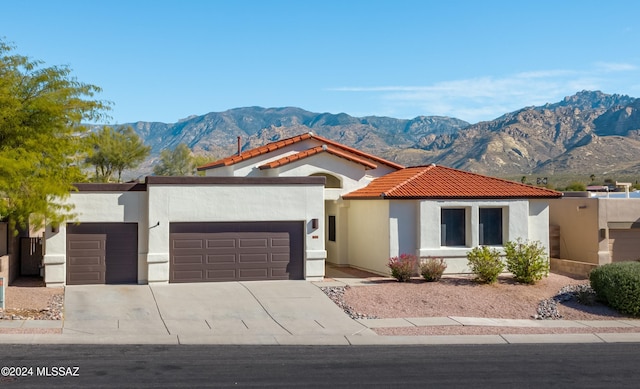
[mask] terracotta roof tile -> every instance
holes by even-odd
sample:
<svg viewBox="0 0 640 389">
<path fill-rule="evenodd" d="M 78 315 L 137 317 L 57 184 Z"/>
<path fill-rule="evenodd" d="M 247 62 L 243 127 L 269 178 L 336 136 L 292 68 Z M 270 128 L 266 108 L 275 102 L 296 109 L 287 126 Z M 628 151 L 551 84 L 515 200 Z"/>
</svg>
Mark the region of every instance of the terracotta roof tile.
<svg viewBox="0 0 640 389">
<path fill-rule="evenodd" d="M 317 140 L 329 146 L 333 146 L 334 155 L 339 151 L 345 153 L 350 153 L 356 155 L 351 157 L 352 159 L 358 159 L 357 156 L 371 160 L 391 167 L 397 169 L 402 169 L 404 166 L 378 157 L 347 146 L 331 140 L 318 136 L 312 133 L 303 134 L 273 142 L 241 153 L 200 166 L 198 170 L 205 170 L 225 166 L 229 166 L 278 149 L 312 138 Z"/>
<path fill-rule="evenodd" d="M 430 165 L 405 168 L 374 180 L 367 186 L 343 196 L 344 199 L 425 199 L 429 198 L 446 199 L 530 198 L 554 198 L 561 197 L 562 193 L 544 188 L 536 187 L 502 179 L 476 174 L 442 166 Z"/>
<path fill-rule="evenodd" d="M 343 158 L 362 165 L 367 169 L 373 169 L 377 168 L 377 165 L 361 158 L 326 145 L 320 145 L 322 146 L 317 146 L 310 149 L 286 156 L 277 160 L 272 161 L 258 167 L 263 170 L 266 169 L 276 168 L 287 164 L 296 161 L 324 152 Z"/>
</svg>

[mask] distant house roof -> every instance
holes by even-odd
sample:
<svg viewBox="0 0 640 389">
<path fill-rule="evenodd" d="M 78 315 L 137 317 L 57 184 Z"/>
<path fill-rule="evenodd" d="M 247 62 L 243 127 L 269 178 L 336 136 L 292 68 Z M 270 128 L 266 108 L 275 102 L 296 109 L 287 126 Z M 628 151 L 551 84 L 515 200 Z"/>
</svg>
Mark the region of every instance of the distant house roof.
<svg viewBox="0 0 640 389">
<path fill-rule="evenodd" d="M 343 196 L 344 199 L 475 199 L 511 198 L 557 198 L 562 196 L 561 192 L 523 184 L 498 178 L 490 177 L 442 166 L 430 165 L 405 168 L 391 173 L 374 180 L 367 186 Z"/>
<path fill-rule="evenodd" d="M 260 170 L 275 168 L 300 160 L 307 158 L 320 153 L 325 152 L 362 165 L 367 169 L 373 169 L 378 168 L 376 164 L 370 162 L 363 158 L 361 158 L 326 145 L 321 145 L 278 159 L 259 166 Z"/>
<path fill-rule="evenodd" d="M 277 161 L 281 161 L 280 166 L 321 152 L 325 152 L 345 158 L 364 165 L 374 170 L 377 166 L 362 158 L 368 159 L 388 166 L 397 169 L 402 169 L 404 166 L 361 151 L 311 133 L 303 134 L 273 142 L 253 149 L 248 150 L 232 156 L 209 163 L 197 168 L 201 171 L 224 166 L 228 166 L 271 152 L 308 139 L 315 139 L 328 147 L 325 149 L 313 151 L 316 147 L 298 153 L 306 153 L 292 160 L 292 156 L 284 157 Z M 268 163 L 261 166 L 260 169 L 274 168 L 276 164 Z M 350 153 L 352 155 L 347 157 Z"/>
</svg>

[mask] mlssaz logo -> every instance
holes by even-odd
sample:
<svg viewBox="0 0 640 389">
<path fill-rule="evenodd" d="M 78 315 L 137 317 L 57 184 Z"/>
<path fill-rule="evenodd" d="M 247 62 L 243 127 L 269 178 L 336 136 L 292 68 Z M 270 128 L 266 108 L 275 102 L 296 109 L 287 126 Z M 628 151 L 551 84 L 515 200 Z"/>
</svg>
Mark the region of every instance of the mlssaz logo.
<svg viewBox="0 0 640 389">
<path fill-rule="evenodd" d="M 66 367 L 60 366 L 54 366 L 50 367 L 37 367 L 37 376 L 54 377 L 67 377 L 72 376 L 70 377 L 76 376 L 75 377 L 79 376 L 79 367 L 75 366 L 70 366 Z"/>
</svg>

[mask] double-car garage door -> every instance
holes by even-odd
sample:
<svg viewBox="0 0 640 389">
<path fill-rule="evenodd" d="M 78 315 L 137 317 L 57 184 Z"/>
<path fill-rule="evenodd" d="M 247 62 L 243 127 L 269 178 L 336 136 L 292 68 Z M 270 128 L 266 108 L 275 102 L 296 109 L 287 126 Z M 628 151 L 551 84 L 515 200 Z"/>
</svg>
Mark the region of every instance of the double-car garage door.
<svg viewBox="0 0 640 389">
<path fill-rule="evenodd" d="M 303 261 L 303 222 L 222 222 L 218 223 L 170 223 L 170 273 L 169 282 L 175 283 L 188 282 L 304 279 Z"/>
</svg>

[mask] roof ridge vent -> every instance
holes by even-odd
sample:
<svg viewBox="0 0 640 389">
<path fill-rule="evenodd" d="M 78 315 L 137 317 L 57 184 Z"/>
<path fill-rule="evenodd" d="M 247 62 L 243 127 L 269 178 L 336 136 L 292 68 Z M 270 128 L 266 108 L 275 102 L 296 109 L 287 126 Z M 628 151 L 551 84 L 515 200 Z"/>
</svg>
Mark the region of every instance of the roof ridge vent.
<svg viewBox="0 0 640 389">
<path fill-rule="evenodd" d="M 328 150 L 328 146 L 325 144 L 322 145 L 322 150 L 324 151 Z"/>
</svg>

